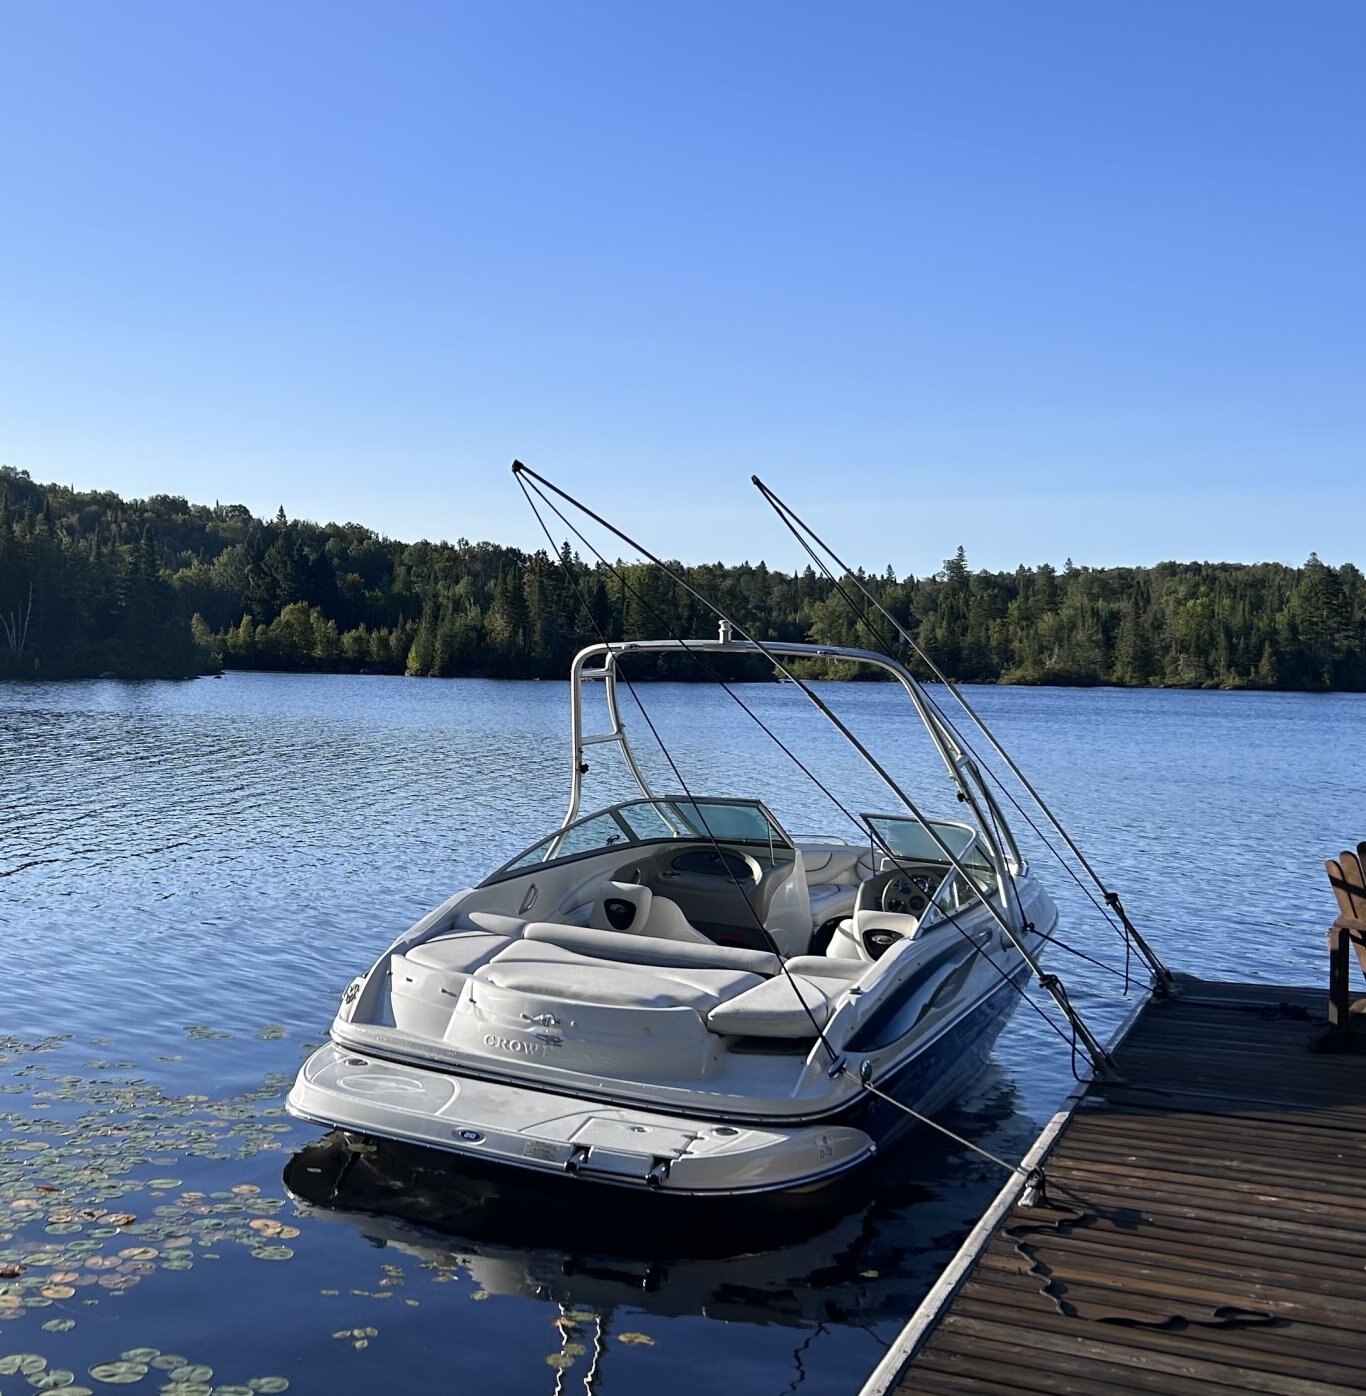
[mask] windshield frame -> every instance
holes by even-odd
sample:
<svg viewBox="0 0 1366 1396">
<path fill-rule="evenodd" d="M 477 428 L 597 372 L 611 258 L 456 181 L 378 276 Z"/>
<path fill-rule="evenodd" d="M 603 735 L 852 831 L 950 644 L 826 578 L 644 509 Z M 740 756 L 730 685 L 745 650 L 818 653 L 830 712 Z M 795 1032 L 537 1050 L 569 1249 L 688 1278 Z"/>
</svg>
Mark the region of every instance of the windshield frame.
<svg viewBox="0 0 1366 1396">
<path fill-rule="evenodd" d="M 898 852 L 882 825 L 909 825 L 921 829 L 933 827 L 956 858 L 961 859 L 975 841 L 980 842 L 980 830 L 964 822 L 941 819 L 922 819 L 909 814 L 863 813 L 859 816 L 870 833 L 870 845 L 876 853 L 898 859 L 921 862 L 933 862 L 952 867 L 952 863 L 930 839 L 928 852 Z M 955 846 L 961 839 L 962 847 Z"/>
<path fill-rule="evenodd" d="M 480 887 L 493 885 L 538 869 L 583 860 L 613 850 L 681 842 L 717 843 L 767 848 L 771 853 L 796 851 L 792 839 L 761 800 L 731 797 L 672 795 L 629 800 L 602 808 L 578 819 L 531 844 L 480 882 Z M 588 848 L 563 853 L 559 851 L 575 831 L 599 820 L 610 819 L 620 834 Z M 719 809 L 747 809 L 760 815 L 764 831 L 751 834 L 726 831 L 712 811 Z M 662 827 L 658 835 L 639 832 L 629 821 L 629 811 L 647 808 Z"/>
</svg>

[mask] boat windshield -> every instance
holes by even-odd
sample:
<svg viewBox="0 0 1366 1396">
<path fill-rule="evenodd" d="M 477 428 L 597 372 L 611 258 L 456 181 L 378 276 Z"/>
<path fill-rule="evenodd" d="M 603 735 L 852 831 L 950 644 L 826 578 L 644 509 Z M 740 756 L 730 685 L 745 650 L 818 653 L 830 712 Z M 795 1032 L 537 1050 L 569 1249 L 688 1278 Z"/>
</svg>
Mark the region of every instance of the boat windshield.
<svg viewBox="0 0 1366 1396">
<path fill-rule="evenodd" d="M 863 814 L 863 819 L 874 835 L 873 842 L 879 851 L 889 851 L 895 856 L 917 861 L 947 862 L 942 852 L 929 831 L 933 831 L 956 858 L 962 858 L 977 834 L 971 826 L 945 821 L 923 821 L 909 816 Z"/>
<path fill-rule="evenodd" d="M 758 844 L 770 849 L 792 849 L 791 839 L 760 802 L 725 798 L 703 798 L 673 797 L 637 800 L 615 805 L 569 824 L 518 855 L 486 879 L 484 885 L 547 862 L 586 857 L 613 847 L 679 840 L 691 841 L 715 839 L 730 844 Z"/>
<path fill-rule="evenodd" d="M 904 816 L 864 815 L 876 847 L 910 861 L 943 865 L 948 861 L 931 836 L 930 829 L 936 833 L 960 865 L 942 878 L 932 900 L 932 910 L 942 917 L 976 905 L 980 898 L 992 897 L 999 889 L 999 877 L 975 830 L 971 826 L 945 821 L 924 821 Z"/>
</svg>

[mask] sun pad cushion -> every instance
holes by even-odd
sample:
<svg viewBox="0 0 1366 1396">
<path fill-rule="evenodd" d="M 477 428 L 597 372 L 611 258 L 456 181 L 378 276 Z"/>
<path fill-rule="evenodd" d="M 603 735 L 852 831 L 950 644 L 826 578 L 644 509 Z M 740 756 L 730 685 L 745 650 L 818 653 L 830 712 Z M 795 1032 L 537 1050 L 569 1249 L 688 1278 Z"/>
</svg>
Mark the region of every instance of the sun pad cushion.
<svg viewBox="0 0 1366 1396">
<path fill-rule="evenodd" d="M 869 968 L 869 963 L 865 961 L 841 959 L 823 955 L 794 956 L 785 963 L 789 973 L 804 975 L 819 982 L 823 977 L 851 981 L 862 979 Z"/>
<path fill-rule="evenodd" d="M 502 989 L 577 1002 L 640 1007 L 686 1006 L 704 1014 L 729 996 L 739 994 L 762 983 L 757 975 L 727 969 L 647 967 L 591 958 L 557 945 L 514 942 L 475 974 L 476 983 L 487 983 Z"/>
<path fill-rule="evenodd" d="M 431 969 L 467 974 L 486 963 L 502 950 L 513 943 L 507 936 L 479 931 L 469 931 L 439 936 L 410 947 L 404 953 L 404 958 L 410 963 Z"/>
</svg>

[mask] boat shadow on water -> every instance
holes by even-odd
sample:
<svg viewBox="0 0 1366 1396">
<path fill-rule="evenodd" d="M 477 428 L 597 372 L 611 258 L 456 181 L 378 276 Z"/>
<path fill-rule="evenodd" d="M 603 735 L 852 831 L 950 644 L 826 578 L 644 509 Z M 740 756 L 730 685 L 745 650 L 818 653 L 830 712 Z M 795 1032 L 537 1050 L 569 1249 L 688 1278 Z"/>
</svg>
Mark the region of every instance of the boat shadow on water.
<svg viewBox="0 0 1366 1396">
<path fill-rule="evenodd" d="M 778 1198 L 682 1199 L 653 1192 L 625 1193 L 572 1179 L 528 1179 L 429 1150 L 392 1142 L 356 1141 L 335 1130 L 296 1152 L 283 1171 L 286 1187 L 313 1216 L 352 1226 L 371 1243 L 464 1271 L 489 1294 L 516 1295 L 601 1312 L 625 1304 L 663 1315 L 699 1314 L 745 1322 L 798 1324 L 898 1322 L 934 1279 L 1002 1179 L 999 1168 L 938 1134 L 923 1128 L 854 1177 L 817 1191 Z M 1036 1128 L 1018 1109 L 1014 1086 L 991 1067 L 965 1105 L 942 1117 L 948 1127 L 1007 1156 L 1020 1156 Z"/>
</svg>

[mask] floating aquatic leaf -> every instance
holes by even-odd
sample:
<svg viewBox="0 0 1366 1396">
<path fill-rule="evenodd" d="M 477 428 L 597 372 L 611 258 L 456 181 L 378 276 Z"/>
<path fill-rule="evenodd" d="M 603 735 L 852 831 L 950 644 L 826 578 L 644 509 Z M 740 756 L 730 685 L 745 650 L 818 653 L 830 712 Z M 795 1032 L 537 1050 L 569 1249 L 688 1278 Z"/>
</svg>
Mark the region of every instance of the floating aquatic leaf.
<svg viewBox="0 0 1366 1396">
<path fill-rule="evenodd" d="M 50 1390 L 70 1387 L 75 1382 L 75 1372 L 65 1369 L 51 1369 L 28 1377 L 29 1384 L 39 1390 Z"/>
<path fill-rule="evenodd" d="M 156 1369 L 169 1371 L 187 1366 L 189 1359 L 183 1355 L 163 1353 L 158 1356 L 150 1359 L 150 1365 Z"/>
<path fill-rule="evenodd" d="M 249 1379 L 247 1387 L 263 1396 L 277 1396 L 288 1389 L 289 1385 L 288 1379 L 277 1376 L 266 1376 Z"/>
<path fill-rule="evenodd" d="M 182 1179 L 171 1177 L 165 1178 L 157 1178 L 148 1180 L 147 1187 L 154 1189 L 168 1190 L 182 1186 Z"/>
<path fill-rule="evenodd" d="M 75 1287 L 66 1284 L 46 1285 L 40 1292 L 45 1298 L 56 1300 L 71 1298 L 75 1295 Z"/>
<path fill-rule="evenodd" d="M 290 1259 L 295 1255 L 292 1248 L 282 1245 L 274 1245 L 272 1246 L 260 1246 L 252 1249 L 250 1253 L 254 1258 L 271 1261 L 281 1261 Z"/>
<path fill-rule="evenodd" d="M 252 1388 L 245 1385 L 219 1385 L 212 1388 L 212 1396 L 254 1396 Z"/>
<path fill-rule="evenodd" d="M 161 1355 L 161 1351 L 153 1347 L 138 1347 L 123 1351 L 119 1356 L 124 1360 L 134 1362 L 150 1363 Z"/>
<path fill-rule="evenodd" d="M 564 1370 L 572 1366 L 574 1361 L 573 1357 L 561 1352 L 548 1355 L 545 1360 L 548 1365 L 558 1370 Z"/>
<path fill-rule="evenodd" d="M 618 1335 L 618 1341 L 626 1344 L 639 1345 L 654 1345 L 654 1339 L 647 1334 L 636 1332 L 629 1332 Z"/>
<path fill-rule="evenodd" d="M 268 1218 L 256 1218 L 249 1223 L 250 1228 L 264 1236 L 283 1239 L 292 1239 L 300 1235 L 299 1228 Z"/>
<path fill-rule="evenodd" d="M 18 1353 L 0 1357 L 0 1374 L 9 1375 L 16 1374 L 31 1375 L 44 1370 L 47 1365 L 46 1358 L 39 1354 L 29 1353 Z"/>
<path fill-rule="evenodd" d="M 476 1301 L 482 1301 L 490 1298 L 490 1292 L 484 1289 L 480 1289 L 470 1293 L 469 1298 Z"/>
<path fill-rule="evenodd" d="M 141 1380 L 147 1373 L 149 1369 L 146 1363 L 124 1360 L 100 1364 L 89 1369 L 89 1375 L 99 1382 L 109 1384 L 131 1384 Z"/>
<path fill-rule="evenodd" d="M 45 1331 L 56 1332 L 68 1331 L 75 1326 L 76 1320 L 69 1318 L 59 1318 L 45 1321 L 41 1326 Z"/>
<path fill-rule="evenodd" d="M 205 1364 L 188 1364 L 172 1370 L 169 1374 L 171 1380 L 180 1382 L 199 1383 L 210 1381 L 213 1375 L 213 1368 Z"/>
</svg>

